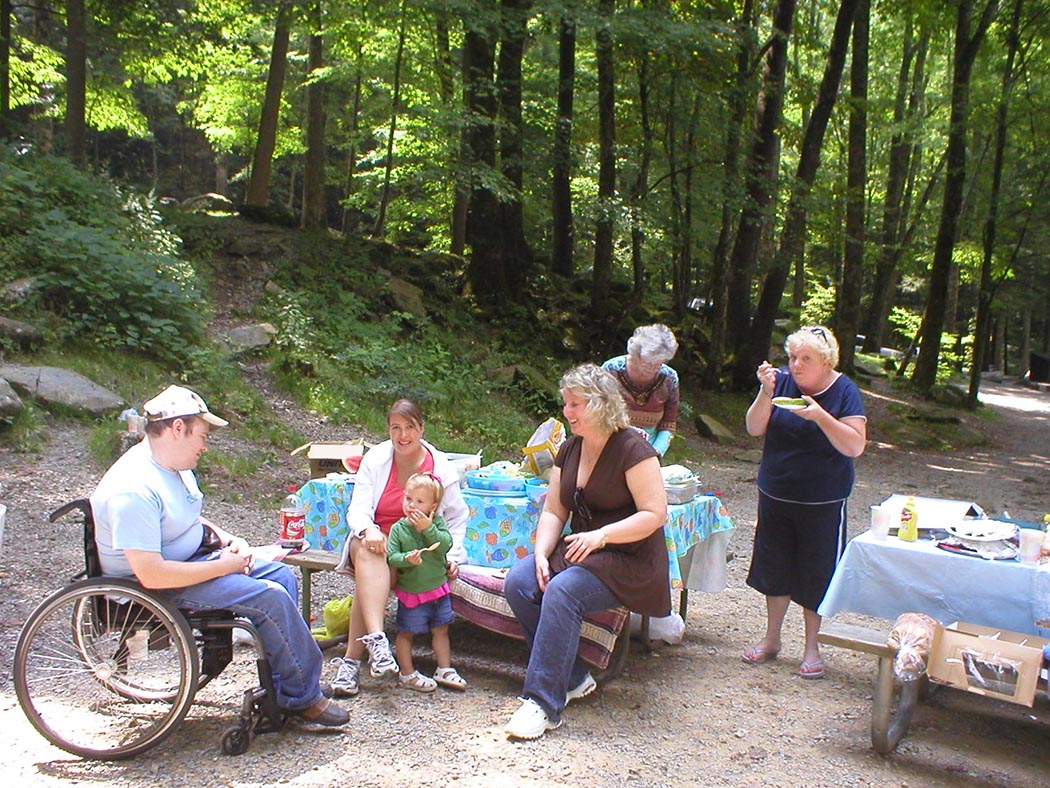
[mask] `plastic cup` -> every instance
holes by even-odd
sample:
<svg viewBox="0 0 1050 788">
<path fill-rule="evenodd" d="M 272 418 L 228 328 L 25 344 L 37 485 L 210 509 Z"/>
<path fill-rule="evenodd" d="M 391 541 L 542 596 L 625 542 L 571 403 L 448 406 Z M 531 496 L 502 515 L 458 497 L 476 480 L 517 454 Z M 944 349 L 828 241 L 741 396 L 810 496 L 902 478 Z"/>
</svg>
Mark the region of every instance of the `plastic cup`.
<svg viewBox="0 0 1050 788">
<path fill-rule="evenodd" d="M 1027 528 L 1020 528 L 1020 552 L 1019 556 L 1022 563 L 1030 565 L 1038 565 L 1040 558 L 1043 539 L 1043 532 L 1039 530 Z"/>
<path fill-rule="evenodd" d="M 892 511 L 887 507 L 880 505 L 871 505 L 871 519 L 870 530 L 874 538 L 881 540 L 886 538 L 888 535 L 892 517 Z"/>
</svg>

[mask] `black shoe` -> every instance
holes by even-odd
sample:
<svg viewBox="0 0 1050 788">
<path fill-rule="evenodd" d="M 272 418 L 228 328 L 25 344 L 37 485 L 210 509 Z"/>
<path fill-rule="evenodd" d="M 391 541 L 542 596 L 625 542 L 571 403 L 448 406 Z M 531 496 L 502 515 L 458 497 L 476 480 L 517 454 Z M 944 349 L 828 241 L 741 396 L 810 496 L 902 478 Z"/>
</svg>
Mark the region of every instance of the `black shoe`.
<svg viewBox="0 0 1050 788">
<path fill-rule="evenodd" d="M 328 701 L 321 701 L 308 708 L 296 713 L 304 727 L 308 729 L 312 728 L 320 729 L 340 727 L 346 725 L 350 720 L 350 716 L 347 711 L 335 704 Z M 326 704 L 320 713 L 314 714 L 315 710 L 322 704 Z"/>
</svg>

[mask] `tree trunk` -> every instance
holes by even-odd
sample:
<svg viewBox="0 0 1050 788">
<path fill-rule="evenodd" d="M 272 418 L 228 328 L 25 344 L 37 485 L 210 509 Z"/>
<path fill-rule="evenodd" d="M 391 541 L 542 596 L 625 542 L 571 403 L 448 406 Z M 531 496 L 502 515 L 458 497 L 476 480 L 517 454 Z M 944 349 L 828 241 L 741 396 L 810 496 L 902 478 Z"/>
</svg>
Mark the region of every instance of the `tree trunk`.
<svg viewBox="0 0 1050 788">
<path fill-rule="evenodd" d="M 372 231 L 373 237 L 382 238 L 385 231 L 385 221 L 390 198 L 390 188 L 394 158 L 394 145 L 400 104 L 401 86 L 401 75 L 406 34 L 406 0 L 402 0 L 400 8 L 400 17 L 397 48 L 395 58 L 393 82 L 393 92 L 390 111 L 390 120 L 385 159 L 385 166 L 384 177 L 377 218 Z"/>
<path fill-rule="evenodd" d="M 528 12 L 533 0 L 501 0 L 502 26 L 497 81 L 500 121 L 500 160 L 502 173 L 511 188 L 510 196 L 500 201 L 502 258 L 504 262 L 504 295 L 511 299 L 521 293 L 531 256 L 525 233 L 523 209 L 524 134 L 522 116 L 522 67 Z"/>
<path fill-rule="evenodd" d="M 711 343 L 704 375 L 704 384 L 713 389 L 719 382 L 726 341 L 727 279 L 730 246 L 733 236 L 733 219 L 739 209 L 740 199 L 740 156 L 743 132 L 751 92 L 749 88 L 752 77 L 752 62 L 755 56 L 755 42 L 752 32 L 755 23 L 754 0 L 745 0 L 737 27 L 737 53 L 733 87 L 727 99 L 730 114 L 727 121 L 723 175 L 721 217 L 719 237 L 712 255 L 712 266 L 708 296 L 710 303 L 708 326 L 711 336 Z"/>
<path fill-rule="evenodd" d="M 746 196 L 733 247 L 728 270 L 725 326 L 734 344 L 733 355 L 736 361 L 735 369 L 740 367 L 740 354 L 745 350 L 750 321 L 751 285 L 766 224 L 772 224 L 773 197 L 776 189 L 778 153 L 778 131 L 782 113 L 788 42 L 792 29 L 795 0 L 777 0 L 773 13 L 773 32 L 766 56 L 746 172 Z"/>
<path fill-rule="evenodd" d="M 947 168 L 941 216 L 937 234 L 924 319 L 926 326 L 912 379 L 920 390 L 929 390 L 935 383 L 947 302 L 947 291 L 959 218 L 961 213 L 966 174 L 966 142 L 969 114 L 969 90 L 972 68 L 984 36 L 996 12 L 997 0 L 988 0 L 976 29 L 971 36 L 975 0 L 960 0 L 957 14 L 951 99 L 951 108 L 946 163 Z"/>
<path fill-rule="evenodd" d="M 86 31 L 85 4 L 84 0 L 68 0 L 66 16 L 67 24 L 67 50 L 66 54 L 67 84 L 65 127 L 67 156 L 76 167 L 84 168 L 86 161 Z"/>
<path fill-rule="evenodd" d="M 0 140 L 5 141 L 11 138 L 10 91 L 11 14 L 12 14 L 11 0 L 0 0 Z"/>
<path fill-rule="evenodd" d="M 630 217 L 631 221 L 631 247 L 633 282 L 632 301 L 639 302 L 643 295 L 646 281 L 643 252 L 645 237 L 642 208 L 649 188 L 649 172 L 652 156 L 652 146 L 653 134 L 649 111 L 650 79 L 650 59 L 648 51 L 642 51 L 638 65 L 638 108 L 641 137 L 639 141 L 639 149 L 640 158 L 635 179 L 631 189 Z M 652 10 L 647 3 L 646 10 Z"/>
<path fill-rule="evenodd" d="M 291 4 L 283 3 L 278 9 L 267 79 L 256 144 L 253 154 L 250 179 L 245 196 L 245 203 L 249 205 L 266 205 L 268 201 L 268 189 L 272 166 L 272 160 L 276 145 L 276 136 L 279 118 L 281 98 L 287 65 L 287 59 L 291 22 Z"/>
<path fill-rule="evenodd" d="M 450 40 L 448 10 L 438 5 L 435 9 L 435 34 L 437 41 L 436 66 L 443 104 L 451 114 L 455 110 L 453 62 Z M 450 221 L 450 253 L 460 256 L 464 254 L 466 243 L 466 222 L 469 194 L 469 187 L 462 172 L 463 148 L 463 132 L 460 130 L 460 143 L 459 160 L 456 165 L 456 174 L 452 209 Z"/>
<path fill-rule="evenodd" d="M 464 170 L 471 173 L 483 169 L 495 170 L 496 158 L 496 100 L 493 82 L 496 34 L 495 11 L 493 0 L 481 0 L 464 19 L 465 32 L 463 50 L 464 101 L 469 119 L 465 132 Z M 475 295 L 483 302 L 498 302 L 502 297 L 503 266 L 498 204 L 495 194 L 479 178 L 471 176 L 465 239 L 471 248 L 468 276 Z"/>
<path fill-rule="evenodd" d="M 574 108 L 576 26 L 574 10 L 570 8 L 561 16 L 559 32 L 559 74 L 557 98 L 557 114 L 554 139 L 552 175 L 552 272 L 570 278 L 574 273 L 575 234 L 571 190 L 572 162 L 572 139 Z"/>
<path fill-rule="evenodd" d="M 877 351 L 887 342 L 887 322 L 897 281 L 896 267 L 903 249 L 905 230 L 908 220 L 905 189 L 909 184 L 914 185 L 908 174 L 917 152 L 911 131 L 902 130 L 895 132 L 891 140 L 882 222 L 879 257 L 876 266 L 871 302 L 864 325 L 866 351 Z M 918 41 L 914 43 L 910 15 L 905 32 L 894 110 L 894 129 L 906 129 L 911 127 L 911 121 L 920 115 L 923 102 L 920 96 L 925 78 L 925 61 L 929 37 L 925 28 L 921 33 Z M 909 80 L 912 87 L 909 95 Z"/>
<path fill-rule="evenodd" d="M 323 67 L 323 12 L 319 1 L 313 9 L 314 18 L 309 43 L 308 66 L 308 77 L 312 80 L 307 87 L 306 152 L 304 167 L 302 225 L 304 229 L 315 229 L 327 227 L 325 191 L 325 135 L 324 82 L 317 78 Z"/>
<path fill-rule="evenodd" d="M 351 222 L 350 200 L 356 192 L 356 182 L 355 178 L 358 146 L 360 133 L 360 113 L 362 94 L 363 72 L 363 46 L 359 41 L 356 52 L 354 81 L 350 123 L 350 141 L 348 146 L 345 183 L 344 190 L 345 194 L 342 213 L 341 228 L 344 234 L 356 229 L 356 222 Z"/>
<path fill-rule="evenodd" d="M 762 286 L 756 311 L 746 342 L 738 353 L 734 373 L 734 383 L 741 389 L 753 384 L 754 370 L 767 354 L 774 325 L 789 273 L 804 254 L 809 192 L 819 166 L 823 139 L 835 102 L 848 48 L 853 17 L 860 0 L 841 0 L 829 49 L 824 73 L 814 106 L 804 133 L 797 170 L 778 249 Z"/>
<path fill-rule="evenodd" d="M 865 232 L 868 57 L 870 18 L 870 0 L 860 0 L 856 11 L 853 30 L 850 83 L 850 114 L 848 136 L 847 188 L 843 272 L 838 292 L 837 311 L 834 328 L 840 343 L 840 370 L 851 376 L 854 370 L 854 338 L 860 326 L 862 285 L 864 277 Z"/>
<path fill-rule="evenodd" d="M 599 132 L 598 219 L 596 223 L 591 302 L 591 315 L 599 325 L 611 311 L 609 300 L 612 267 L 616 169 L 615 154 L 615 91 L 612 22 L 615 0 L 598 0 L 598 14 L 596 36 L 596 58 L 598 93 Z"/>
</svg>

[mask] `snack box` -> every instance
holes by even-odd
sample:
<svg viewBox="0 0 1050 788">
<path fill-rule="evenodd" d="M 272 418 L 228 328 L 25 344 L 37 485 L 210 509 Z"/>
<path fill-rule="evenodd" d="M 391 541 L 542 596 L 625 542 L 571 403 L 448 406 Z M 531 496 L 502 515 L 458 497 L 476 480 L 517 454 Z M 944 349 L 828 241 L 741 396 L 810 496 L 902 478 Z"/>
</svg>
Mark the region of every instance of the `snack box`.
<svg viewBox="0 0 1050 788">
<path fill-rule="evenodd" d="M 962 622 L 954 622 L 936 629 L 928 666 L 928 675 L 931 680 L 941 684 L 1031 707 L 1033 703 L 1042 663 L 1043 647 L 1048 641 L 1034 636 Z"/>
<path fill-rule="evenodd" d="M 338 473 L 355 472 L 367 447 L 363 440 L 341 442 L 321 441 L 304 444 L 291 452 L 292 457 L 306 450 L 310 469 L 310 478 L 325 478 L 328 474 L 333 472 Z"/>
<path fill-rule="evenodd" d="M 480 469 L 467 471 L 466 476 L 467 487 L 474 490 L 511 496 L 516 494 L 520 495 L 525 492 L 525 477 L 506 473 L 498 470 Z"/>
</svg>

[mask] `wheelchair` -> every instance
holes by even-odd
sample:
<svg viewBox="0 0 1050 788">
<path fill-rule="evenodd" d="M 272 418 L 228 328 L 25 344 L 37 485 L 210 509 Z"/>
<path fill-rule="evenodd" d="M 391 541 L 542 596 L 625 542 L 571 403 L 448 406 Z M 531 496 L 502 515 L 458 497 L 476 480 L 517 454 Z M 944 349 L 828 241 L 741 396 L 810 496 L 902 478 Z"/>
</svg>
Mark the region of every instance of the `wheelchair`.
<svg viewBox="0 0 1050 788">
<path fill-rule="evenodd" d="M 18 701 L 34 728 L 55 746 L 81 757 L 104 760 L 130 759 L 164 742 L 190 711 L 196 692 L 221 673 L 233 658 L 233 628 L 242 628 L 253 634 L 260 687 L 245 691 L 237 723 L 223 732 L 220 746 L 227 756 L 246 752 L 254 735 L 281 730 L 288 716 L 277 705 L 269 664 L 254 624 L 226 610 L 183 610 L 133 580 L 102 576 L 95 539 L 93 514 L 88 499 L 77 499 L 50 513 L 51 523 L 77 510 L 82 518 L 85 569 L 73 578 L 74 582 L 45 599 L 27 619 L 19 636 L 14 657 L 13 676 Z"/>
</svg>

